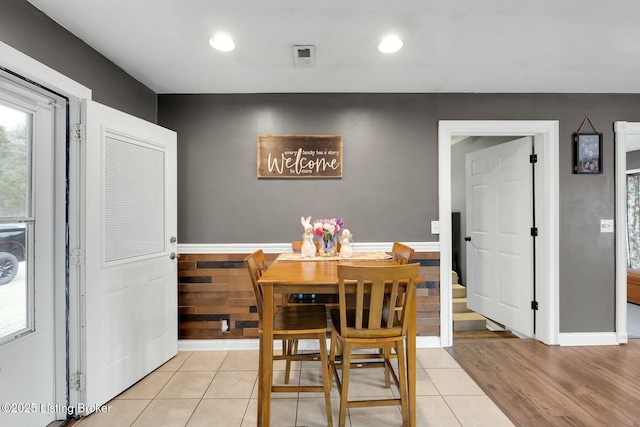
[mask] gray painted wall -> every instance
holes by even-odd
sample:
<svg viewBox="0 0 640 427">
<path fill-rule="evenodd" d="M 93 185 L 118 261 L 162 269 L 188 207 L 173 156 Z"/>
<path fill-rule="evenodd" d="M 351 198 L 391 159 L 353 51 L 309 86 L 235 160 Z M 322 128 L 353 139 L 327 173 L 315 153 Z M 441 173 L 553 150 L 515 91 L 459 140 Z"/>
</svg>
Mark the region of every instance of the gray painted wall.
<svg viewBox="0 0 640 427">
<path fill-rule="evenodd" d="M 438 219 L 437 120 L 558 120 L 560 124 L 559 170 L 560 184 L 560 328 L 561 332 L 614 331 L 615 320 L 614 234 L 600 234 L 599 229 L 600 218 L 614 218 L 614 153 L 613 122 L 617 120 L 640 121 L 640 95 L 606 94 L 260 94 L 252 95 L 159 95 L 158 123 L 178 131 L 179 235 L 182 243 L 284 242 L 298 238 L 302 231 L 298 223 L 300 215 L 343 216 L 358 241 L 434 241 L 437 237 L 430 234 L 429 221 Z M 257 180 L 256 175 L 257 134 L 270 134 L 339 134 L 344 136 L 344 178 L 340 180 Z M 586 176 L 572 174 L 572 135 L 587 114 L 604 135 L 603 175 Z"/>
<path fill-rule="evenodd" d="M 178 131 L 178 168 L 179 234 L 181 243 L 241 243 L 286 242 L 300 239 L 302 232 L 300 217 L 342 217 L 357 241 L 435 241 L 437 237 L 430 234 L 430 221 L 438 218 L 437 179 L 436 122 L 428 119 L 421 95 L 279 95 L 160 95 L 158 123 Z M 258 134 L 337 134 L 343 136 L 343 179 L 256 179 Z"/>
<path fill-rule="evenodd" d="M 25 0 L 0 0 L 0 40 L 10 46 L 48 66 L 92 90 L 93 100 L 154 123 L 156 123 L 157 111 L 157 99 L 156 94 L 92 48 L 49 18 Z"/>
</svg>

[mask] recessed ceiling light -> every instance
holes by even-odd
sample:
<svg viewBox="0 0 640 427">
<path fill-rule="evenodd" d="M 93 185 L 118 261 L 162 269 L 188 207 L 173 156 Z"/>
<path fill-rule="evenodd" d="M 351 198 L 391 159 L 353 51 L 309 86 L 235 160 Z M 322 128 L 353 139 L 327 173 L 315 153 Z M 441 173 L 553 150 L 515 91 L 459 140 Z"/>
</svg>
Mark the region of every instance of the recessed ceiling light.
<svg viewBox="0 0 640 427">
<path fill-rule="evenodd" d="M 382 40 L 378 46 L 378 50 L 383 53 L 393 53 L 399 51 L 403 46 L 403 42 L 396 36 L 387 36 Z"/>
<path fill-rule="evenodd" d="M 231 51 L 236 47 L 231 37 L 225 34 L 217 34 L 209 40 L 209 44 L 214 48 L 220 51 L 225 51 L 223 52 Z"/>
</svg>

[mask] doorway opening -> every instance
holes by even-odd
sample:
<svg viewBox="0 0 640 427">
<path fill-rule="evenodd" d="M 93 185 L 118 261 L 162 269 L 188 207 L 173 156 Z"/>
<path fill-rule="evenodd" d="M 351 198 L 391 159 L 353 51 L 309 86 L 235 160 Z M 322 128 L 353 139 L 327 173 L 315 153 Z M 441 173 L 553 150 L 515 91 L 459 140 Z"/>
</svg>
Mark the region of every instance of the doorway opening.
<svg viewBox="0 0 640 427">
<path fill-rule="evenodd" d="M 531 136 L 538 151 L 538 147 L 544 154 L 539 156 L 535 179 L 535 213 L 539 232 L 536 248 L 536 259 L 535 274 L 541 284 L 538 288 L 536 298 L 538 303 L 536 332 L 534 338 L 547 344 L 557 344 L 559 331 L 558 310 L 558 226 L 559 220 L 558 201 L 558 133 L 559 123 L 555 121 L 439 121 L 439 216 L 440 222 L 441 332 L 441 345 L 445 347 L 451 346 L 453 341 L 452 314 L 452 290 L 447 281 L 442 279 L 451 277 L 452 265 L 452 206 L 451 157 L 452 141 L 457 138 L 472 136 L 490 136 L 494 137 L 517 136 Z"/>
<path fill-rule="evenodd" d="M 64 281 L 57 286 L 56 278 L 64 267 L 64 258 L 56 254 L 65 252 L 64 237 L 66 199 L 64 195 L 64 183 L 57 172 L 64 164 L 67 98 L 7 70 L 0 69 L 0 183 L 2 198 L 0 205 L 0 364 L 4 384 L 12 384 L 11 388 L 3 387 L 2 401 L 36 402 L 52 406 L 66 397 L 61 388 L 66 385 L 63 379 L 58 380 L 58 374 L 63 365 L 57 357 L 65 340 L 64 325 L 56 325 L 57 310 L 64 305 Z M 45 425 L 54 420 L 57 414 L 51 411 L 19 410 L 0 413 L 0 425 Z"/>
<path fill-rule="evenodd" d="M 640 167 L 640 138 L 630 141 L 626 141 L 626 155 L 627 159 L 626 172 L 626 225 L 625 229 L 626 233 L 627 289 L 627 330 L 628 338 L 640 338 Z"/>
<path fill-rule="evenodd" d="M 8 72 L 10 80 L 26 82 L 37 91 L 44 90 L 54 95 L 52 102 L 56 113 L 56 124 L 53 130 L 60 143 L 55 146 L 50 144 L 50 158 L 42 157 L 42 162 L 55 165 L 51 178 L 43 183 L 53 201 L 52 206 L 45 217 L 50 216 L 53 238 L 48 243 L 53 253 L 52 265 L 49 269 L 52 275 L 45 293 L 36 291 L 35 299 L 48 300 L 52 314 L 47 323 L 39 322 L 38 317 L 47 314 L 37 311 L 34 318 L 36 332 L 27 335 L 6 346 L 9 352 L 19 347 L 16 343 L 28 345 L 44 338 L 51 349 L 52 363 L 44 362 L 39 351 L 30 351 L 28 359 L 4 353 L 0 358 L 3 375 L 10 373 L 15 377 L 3 377 L 4 383 L 28 385 L 27 376 L 37 378 L 44 369 L 53 368 L 54 383 L 51 388 L 38 381 L 38 386 L 28 388 L 27 395 L 20 394 L 14 386 L 10 388 L 10 401 L 35 402 L 46 404 L 50 402 L 55 405 L 56 411 L 9 413 L 0 415 L 0 424 L 18 426 L 46 425 L 50 420 L 65 420 L 68 415 L 66 408 L 75 404 L 74 391 L 69 385 L 69 372 L 73 369 L 77 347 L 73 335 L 67 334 L 69 325 L 76 325 L 77 302 L 67 303 L 78 295 L 67 284 L 67 248 L 65 218 L 69 218 L 69 224 L 73 224 L 76 212 L 70 207 L 73 193 L 69 195 L 69 206 L 65 194 L 68 187 L 73 187 L 76 176 L 67 173 L 67 166 L 71 167 L 75 161 L 72 153 L 67 157 L 66 145 L 69 135 L 67 124 L 80 119 L 79 99 L 92 97 L 90 90 L 0 41 L 0 69 Z M 34 357 L 38 358 L 37 363 L 28 367 L 12 368 L 5 363 L 27 363 Z M 35 265 L 40 269 L 44 268 L 35 252 Z M 6 424 L 2 422 L 4 415 L 13 417 Z M 42 393 L 53 394 L 53 399 L 41 397 Z M 41 164 L 37 164 L 35 173 L 40 173 Z M 43 332 L 53 330 L 53 335 Z M 69 245 L 73 244 L 70 234 Z M 66 104 L 66 108 L 57 106 Z M 40 203 L 42 209 L 47 206 Z"/>
<path fill-rule="evenodd" d="M 530 306 L 535 299 L 535 285 L 533 271 L 534 260 L 533 249 L 535 243 L 531 231 L 535 225 L 533 187 L 535 145 L 531 136 L 471 136 L 453 138 L 451 151 L 452 259 L 452 299 L 453 339 L 458 340 L 525 338 L 533 335 L 535 327 L 535 312 Z"/>
<path fill-rule="evenodd" d="M 615 186 L 616 238 L 616 334 L 619 343 L 626 343 L 630 337 L 636 338 L 640 333 L 640 311 L 634 302 L 638 301 L 635 296 L 636 292 L 640 287 L 637 283 L 640 272 L 633 271 L 629 264 L 629 255 L 627 249 L 628 231 L 627 204 L 627 174 L 640 168 L 640 123 L 619 121 L 614 123 L 615 135 L 615 152 L 616 160 Z"/>
</svg>

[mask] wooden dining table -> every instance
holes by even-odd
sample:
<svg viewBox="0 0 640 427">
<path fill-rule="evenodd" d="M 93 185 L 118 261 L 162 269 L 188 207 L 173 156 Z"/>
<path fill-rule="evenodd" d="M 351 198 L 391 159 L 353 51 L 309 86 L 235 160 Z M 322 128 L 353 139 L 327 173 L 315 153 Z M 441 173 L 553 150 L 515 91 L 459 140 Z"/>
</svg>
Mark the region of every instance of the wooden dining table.
<svg viewBox="0 0 640 427">
<path fill-rule="evenodd" d="M 338 264 L 359 265 L 388 265 L 395 262 L 390 259 L 371 259 L 376 257 L 371 254 L 361 257 L 354 253 L 354 259 L 315 259 L 297 260 L 287 254 L 283 254 L 275 260 L 263 274 L 258 283 L 263 289 L 263 325 L 260 366 L 264 367 L 259 377 L 258 415 L 257 426 L 268 427 L 270 424 L 270 411 L 272 378 L 274 295 L 279 293 L 290 294 L 300 293 L 309 294 L 338 294 L 338 283 L 337 268 Z M 409 401 L 410 425 L 416 426 L 416 308 L 414 297 L 413 304 L 409 309 L 410 320 L 407 333 L 406 348 Z M 418 278 L 418 284 L 423 281 Z"/>
</svg>

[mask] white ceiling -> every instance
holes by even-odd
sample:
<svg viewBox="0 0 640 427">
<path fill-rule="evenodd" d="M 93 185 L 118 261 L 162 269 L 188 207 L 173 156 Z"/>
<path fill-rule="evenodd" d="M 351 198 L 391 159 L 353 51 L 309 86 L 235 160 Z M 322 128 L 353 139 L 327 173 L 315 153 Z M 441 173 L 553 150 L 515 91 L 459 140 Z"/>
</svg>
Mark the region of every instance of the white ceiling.
<svg viewBox="0 0 640 427">
<path fill-rule="evenodd" d="M 640 0 L 628 0 L 265 0 L 28 0 L 32 4 L 157 93 L 450 92 L 489 92 L 640 93 Z M 292 48 L 296 44 L 316 45 L 316 64 L 314 68 L 294 68 Z M 404 48 L 395 54 L 385 55 L 377 52 L 377 44 L 387 33 L 397 33 L 404 41 Z M 231 34 L 237 49 L 226 53 L 215 51 L 208 44 L 209 37 L 220 30 Z"/>
</svg>

